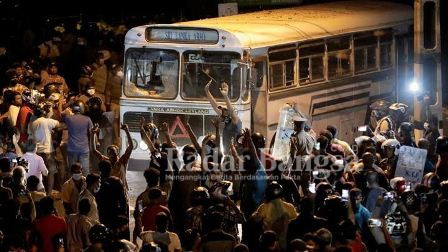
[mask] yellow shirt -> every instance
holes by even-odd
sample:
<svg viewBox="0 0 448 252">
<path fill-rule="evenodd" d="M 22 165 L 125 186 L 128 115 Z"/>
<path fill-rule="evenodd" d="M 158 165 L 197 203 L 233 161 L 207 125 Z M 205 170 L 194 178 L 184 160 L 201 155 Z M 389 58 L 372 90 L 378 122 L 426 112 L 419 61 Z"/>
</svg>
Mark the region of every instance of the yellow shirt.
<svg viewBox="0 0 448 252">
<path fill-rule="evenodd" d="M 286 238 L 288 225 L 291 220 L 295 219 L 298 215 L 293 205 L 284 201 L 280 199 L 276 199 L 269 202 L 264 203 L 261 205 L 259 207 L 253 215 L 257 219 L 263 220 L 264 230 L 272 230 L 276 232 L 279 238 L 279 241 L 282 248 L 286 248 Z"/>
</svg>

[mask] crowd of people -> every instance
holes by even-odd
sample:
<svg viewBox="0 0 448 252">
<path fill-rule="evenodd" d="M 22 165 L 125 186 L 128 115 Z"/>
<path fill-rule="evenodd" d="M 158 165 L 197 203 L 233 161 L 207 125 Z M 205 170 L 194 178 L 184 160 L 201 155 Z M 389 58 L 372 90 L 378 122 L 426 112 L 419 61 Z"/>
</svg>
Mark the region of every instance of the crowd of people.
<svg viewBox="0 0 448 252">
<path fill-rule="evenodd" d="M 293 117 L 294 131 L 290 139 L 288 159 L 274 159 L 263 135 L 242 127 L 242 122 L 229 99 L 227 83 L 222 83 L 219 91 L 227 106 L 219 106 L 206 84 L 204 90 L 217 116 L 210 122 L 216 130 L 201 139 L 196 136 L 186 116 L 182 119 L 192 144 L 177 146 L 166 123 L 158 125 L 141 119 L 140 134 L 148 149 L 148 163 L 143 173 L 148 187 L 138 195 L 135 206 L 130 206 L 129 185 L 127 181 L 128 165 L 134 146 L 128 125 L 119 122 L 119 102 L 123 72 L 120 66 L 114 63 L 120 52 L 99 49 L 91 62 L 82 62 L 76 83 L 68 83 L 59 73 L 60 45 L 57 38 L 40 44 L 36 55 L 25 61 L 12 61 L 6 48 L 0 45 L 1 79 L 3 86 L 0 108 L 0 170 L 0 251 L 236 251 L 448 251 L 448 215 L 448 137 L 438 136 L 437 121 L 427 115 L 419 122 L 408 120 L 406 104 L 395 103 L 373 114 L 378 116 L 357 138 L 349 142 L 338 139 L 338 127 L 329 124 L 324 131 L 315 132 L 300 113 Z M 413 183 L 396 175 L 400 146 L 423 149 L 427 152 L 421 183 Z M 423 139 L 414 139 L 413 129 L 423 130 Z M 120 145 L 120 130 L 124 130 L 126 145 Z M 136 221 L 131 231 L 131 217 Z M 427 96 L 421 102 L 429 103 Z"/>
</svg>

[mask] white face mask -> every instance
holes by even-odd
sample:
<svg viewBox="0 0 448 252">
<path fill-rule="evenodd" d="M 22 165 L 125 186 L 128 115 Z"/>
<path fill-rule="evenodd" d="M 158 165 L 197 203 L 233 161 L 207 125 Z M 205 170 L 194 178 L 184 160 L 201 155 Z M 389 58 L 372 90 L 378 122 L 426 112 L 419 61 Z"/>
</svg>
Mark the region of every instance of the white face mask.
<svg viewBox="0 0 448 252">
<path fill-rule="evenodd" d="M 116 75 L 118 77 L 123 78 L 124 75 L 123 70 L 122 72 L 121 70 L 117 72 Z"/>
<path fill-rule="evenodd" d="M 89 89 L 85 92 L 87 92 L 87 94 L 91 96 L 95 94 L 95 89 Z"/>
<path fill-rule="evenodd" d="M 58 93 L 53 93 L 49 96 L 49 100 L 54 101 L 58 101 L 60 99 L 61 95 Z"/>
<path fill-rule="evenodd" d="M 73 174 L 72 176 L 73 180 L 78 181 L 81 179 L 82 175 L 81 173 L 77 174 Z"/>
<path fill-rule="evenodd" d="M 98 193 L 100 189 L 100 185 L 99 185 L 94 189 L 94 193 Z"/>
</svg>

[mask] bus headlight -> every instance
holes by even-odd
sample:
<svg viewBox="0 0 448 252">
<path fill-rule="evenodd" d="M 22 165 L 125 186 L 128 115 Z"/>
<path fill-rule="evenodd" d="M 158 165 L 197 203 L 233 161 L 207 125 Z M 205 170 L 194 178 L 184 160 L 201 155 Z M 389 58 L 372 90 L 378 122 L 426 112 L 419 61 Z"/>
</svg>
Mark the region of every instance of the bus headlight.
<svg viewBox="0 0 448 252">
<path fill-rule="evenodd" d="M 143 141 L 140 141 L 139 145 L 140 149 L 145 150 L 149 149 L 148 148 L 147 144 Z"/>
</svg>

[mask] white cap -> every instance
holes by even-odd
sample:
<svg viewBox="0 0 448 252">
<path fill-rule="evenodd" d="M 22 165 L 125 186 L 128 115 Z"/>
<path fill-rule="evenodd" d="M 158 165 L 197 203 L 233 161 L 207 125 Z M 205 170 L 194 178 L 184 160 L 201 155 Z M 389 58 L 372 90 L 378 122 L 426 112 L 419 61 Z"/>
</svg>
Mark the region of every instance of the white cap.
<svg viewBox="0 0 448 252">
<path fill-rule="evenodd" d="M 382 143 L 381 147 L 383 150 L 386 146 L 391 147 L 395 147 L 400 146 L 400 144 L 398 140 L 394 139 L 388 139 Z"/>
</svg>

